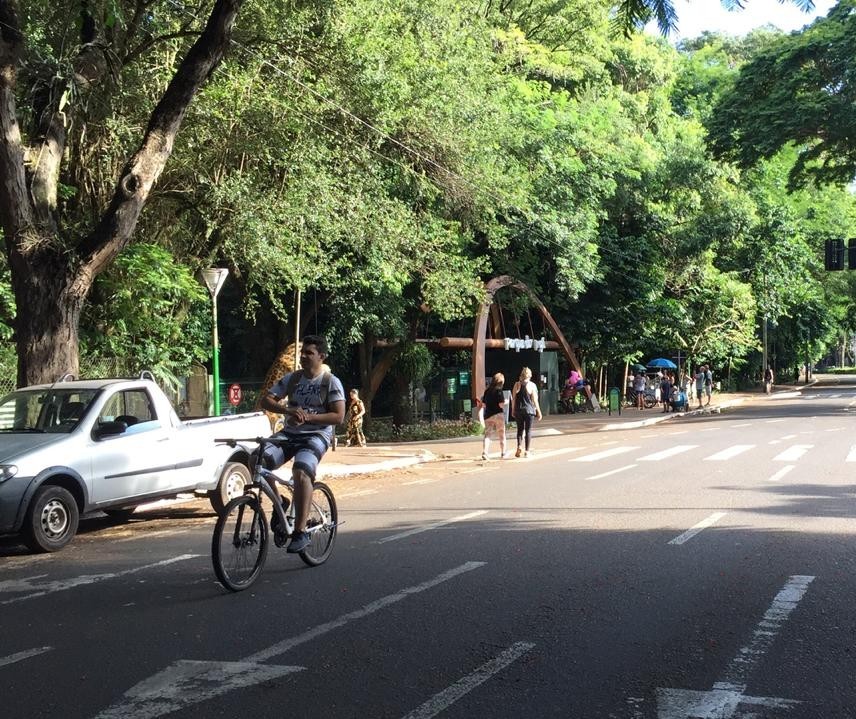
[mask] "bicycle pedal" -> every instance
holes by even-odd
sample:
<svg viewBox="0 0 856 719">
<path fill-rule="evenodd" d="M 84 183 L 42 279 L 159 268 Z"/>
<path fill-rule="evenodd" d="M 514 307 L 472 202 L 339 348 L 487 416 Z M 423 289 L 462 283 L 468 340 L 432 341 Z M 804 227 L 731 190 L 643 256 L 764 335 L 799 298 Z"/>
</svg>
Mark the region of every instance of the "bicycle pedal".
<svg viewBox="0 0 856 719">
<path fill-rule="evenodd" d="M 276 547 L 280 548 L 287 544 L 289 539 L 289 534 L 286 532 L 278 531 L 274 531 L 274 542 Z"/>
</svg>

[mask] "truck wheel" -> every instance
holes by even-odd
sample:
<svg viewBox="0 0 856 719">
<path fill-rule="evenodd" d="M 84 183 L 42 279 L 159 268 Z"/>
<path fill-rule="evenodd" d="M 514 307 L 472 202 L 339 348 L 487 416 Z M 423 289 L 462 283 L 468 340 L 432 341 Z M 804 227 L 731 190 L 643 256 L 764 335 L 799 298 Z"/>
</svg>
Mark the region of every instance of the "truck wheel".
<svg viewBox="0 0 856 719">
<path fill-rule="evenodd" d="M 209 498 L 214 511 L 218 514 L 222 514 L 227 504 L 236 497 L 243 495 L 245 487 L 251 483 L 251 475 L 249 469 L 244 465 L 238 462 L 232 462 L 225 465 L 218 482 L 217 488 L 209 492 Z"/>
<path fill-rule="evenodd" d="M 79 513 L 76 501 L 69 491 L 59 486 L 42 486 L 35 494 L 30 504 L 22 530 L 24 542 L 34 552 L 53 552 L 62 549 L 74 536 L 78 527 Z"/>
</svg>

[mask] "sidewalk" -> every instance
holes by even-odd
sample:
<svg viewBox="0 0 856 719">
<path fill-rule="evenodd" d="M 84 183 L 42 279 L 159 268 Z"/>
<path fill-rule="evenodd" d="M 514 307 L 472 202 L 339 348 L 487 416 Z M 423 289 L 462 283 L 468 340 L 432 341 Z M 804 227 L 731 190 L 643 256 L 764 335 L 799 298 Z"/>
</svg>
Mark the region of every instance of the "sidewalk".
<svg viewBox="0 0 856 719">
<path fill-rule="evenodd" d="M 480 453 L 481 436 L 377 445 L 370 444 L 364 448 L 339 446 L 336 451 L 328 451 L 319 468 L 319 478 L 331 478 L 393 470 L 427 462 L 460 458 L 476 458 Z M 634 408 L 623 408 L 621 414 L 606 412 L 547 416 L 533 428 L 533 437 L 570 435 L 598 431 L 630 430 L 677 419 L 721 412 L 724 409 L 755 400 L 770 399 L 760 392 L 716 394 L 710 406 L 681 413 L 674 412 L 664 413 L 657 407 L 641 411 Z M 793 396 L 812 385 L 778 385 L 771 398 Z M 497 447 L 494 441 L 491 448 L 496 451 Z M 513 434 L 510 439 L 513 445 Z"/>
</svg>

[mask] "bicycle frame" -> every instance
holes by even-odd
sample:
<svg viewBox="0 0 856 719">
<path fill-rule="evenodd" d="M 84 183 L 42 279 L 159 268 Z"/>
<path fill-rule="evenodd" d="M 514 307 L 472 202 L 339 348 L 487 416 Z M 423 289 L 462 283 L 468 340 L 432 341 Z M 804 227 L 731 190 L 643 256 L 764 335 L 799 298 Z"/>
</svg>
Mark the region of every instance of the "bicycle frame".
<svg viewBox="0 0 856 719">
<path fill-rule="evenodd" d="M 293 532 L 295 518 L 294 513 L 295 509 L 293 500 L 289 506 L 287 514 L 283 509 L 281 500 L 278 494 L 273 490 L 272 483 L 278 483 L 288 488 L 293 496 L 294 488 L 293 478 L 283 479 L 261 465 L 261 458 L 265 445 L 278 444 L 287 444 L 288 440 L 284 438 L 259 437 L 251 439 L 218 439 L 214 442 L 221 442 L 233 445 L 238 442 L 256 442 L 259 446 L 253 471 L 253 481 L 245 489 L 245 493 L 250 493 L 255 487 L 271 500 L 273 507 L 273 513 L 277 516 L 281 527 L 285 527 L 289 535 Z M 324 528 L 322 524 L 314 527 L 309 527 L 305 530 L 311 534 Z"/>
</svg>

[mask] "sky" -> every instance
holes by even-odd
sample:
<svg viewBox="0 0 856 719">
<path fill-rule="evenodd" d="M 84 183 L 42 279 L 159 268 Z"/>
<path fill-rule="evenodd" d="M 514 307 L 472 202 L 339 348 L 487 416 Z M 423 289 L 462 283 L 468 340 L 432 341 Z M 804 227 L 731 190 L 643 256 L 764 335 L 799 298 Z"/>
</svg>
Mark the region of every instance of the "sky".
<svg viewBox="0 0 856 719">
<path fill-rule="evenodd" d="M 675 6 L 678 16 L 678 32 L 669 38 L 673 42 L 685 38 L 693 38 L 705 31 L 717 31 L 733 35 L 743 35 L 758 27 L 771 24 L 786 32 L 799 29 L 808 24 L 816 17 L 825 16 L 830 8 L 835 4 L 834 0 L 815 0 L 815 9 L 809 13 L 804 13 L 794 4 L 790 2 L 780 3 L 775 0 L 745 0 L 745 10 L 728 11 L 723 8 L 719 0 L 675 0 Z"/>
</svg>

